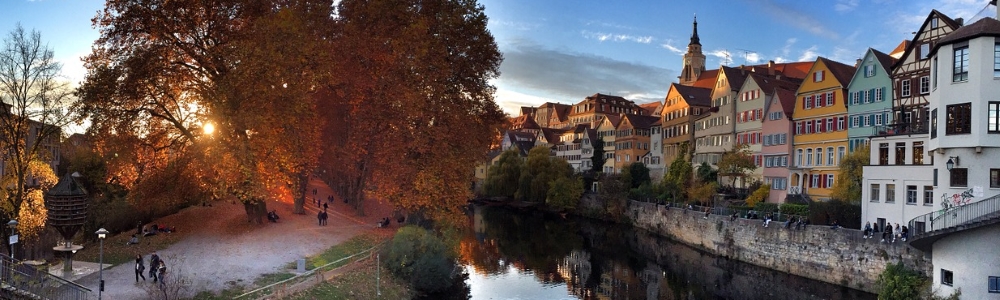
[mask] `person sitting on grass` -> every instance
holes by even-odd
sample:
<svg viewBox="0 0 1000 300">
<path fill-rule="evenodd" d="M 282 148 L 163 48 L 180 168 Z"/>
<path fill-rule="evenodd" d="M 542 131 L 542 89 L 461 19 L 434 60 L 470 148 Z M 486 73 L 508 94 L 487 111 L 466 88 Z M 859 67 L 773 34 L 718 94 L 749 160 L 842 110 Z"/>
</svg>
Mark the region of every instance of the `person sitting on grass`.
<svg viewBox="0 0 1000 300">
<path fill-rule="evenodd" d="M 138 236 L 137 234 L 133 234 L 130 239 L 127 243 L 126 245 L 131 245 L 140 243 L 139 242 Z"/>
</svg>

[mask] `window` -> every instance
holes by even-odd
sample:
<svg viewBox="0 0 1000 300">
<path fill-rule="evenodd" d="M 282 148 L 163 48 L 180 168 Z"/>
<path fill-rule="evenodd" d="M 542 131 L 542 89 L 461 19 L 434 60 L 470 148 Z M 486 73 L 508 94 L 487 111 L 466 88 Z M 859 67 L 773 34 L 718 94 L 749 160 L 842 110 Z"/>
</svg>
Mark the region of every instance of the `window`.
<svg viewBox="0 0 1000 300">
<path fill-rule="evenodd" d="M 832 92 L 828 92 L 826 95 L 826 106 L 833 106 L 835 102 L 834 93 Z"/>
<path fill-rule="evenodd" d="M 873 90 L 875 94 L 873 102 L 879 102 L 883 101 L 883 89 L 885 88 L 878 88 Z"/>
<path fill-rule="evenodd" d="M 909 97 L 911 94 L 910 87 L 910 83 L 911 85 L 910 79 L 904 79 L 900 81 L 901 91 L 901 96 L 904 97 Z"/>
<path fill-rule="evenodd" d="M 933 186 L 924 186 L 923 201 L 923 205 L 928 206 L 933 206 Z"/>
<path fill-rule="evenodd" d="M 886 198 L 885 202 L 889 203 L 890 202 L 894 202 L 895 198 L 895 184 L 886 184 Z"/>
<path fill-rule="evenodd" d="M 871 184 L 870 191 L 870 201 L 873 202 L 878 202 L 879 200 L 880 192 L 879 188 L 879 184 Z"/>
<path fill-rule="evenodd" d="M 905 163 L 906 145 L 905 143 L 896 143 L 895 160 L 895 164 L 898 165 L 904 165 Z"/>
<path fill-rule="evenodd" d="M 811 175 L 812 178 L 811 183 L 811 187 L 816 188 L 818 188 L 820 183 L 819 181 L 820 177 L 818 174 Z"/>
<path fill-rule="evenodd" d="M 930 80 L 928 76 L 924 76 L 919 79 L 920 83 L 919 90 L 920 88 L 920 94 L 923 95 L 929 94 L 930 90 Z"/>
<path fill-rule="evenodd" d="M 931 131 L 930 135 L 932 139 L 936 138 L 937 132 L 937 110 L 936 108 L 932 110 L 931 114 L 931 118 L 930 131 Z"/>
<path fill-rule="evenodd" d="M 821 148 L 816 148 L 815 157 L 816 166 L 823 165 L 823 149 Z"/>
<path fill-rule="evenodd" d="M 811 149 L 806 149 L 806 166 L 811 166 L 812 164 L 812 156 L 813 150 Z"/>
<path fill-rule="evenodd" d="M 996 276 L 989 276 L 988 279 L 988 292 L 991 293 L 1000 293 L 1000 277 Z"/>
<path fill-rule="evenodd" d="M 953 286 L 953 275 L 952 271 L 944 269 L 941 269 L 941 284 L 949 286 Z"/>
<path fill-rule="evenodd" d="M 969 62 L 969 50 L 967 45 L 963 47 L 956 48 L 954 49 L 953 72 L 953 82 L 960 82 L 968 80 Z"/>
<path fill-rule="evenodd" d="M 852 128 L 856 128 L 860 127 L 860 117 L 858 116 L 852 116 L 851 119 L 852 124 Z"/>
<path fill-rule="evenodd" d="M 994 49 L 994 78 L 1000 78 L 1000 44 L 995 44 Z"/>
<path fill-rule="evenodd" d="M 814 82 L 822 82 L 824 79 L 824 71 L 820 70 L 822 71 L 818 71 L 813 74 L 813 78 Z"/>
<path fill-rule="evenodd" d="M 845 147 L 841 146 L 839 147 L 838 148 L 837 161 L 840 162 L 842 162 L 845 154 Z"/>
<path fill-rule="evenodd" d="M 930 43 L 924 43 L 920 45 L 919 52 L 920 50 L 919 56 L 921 60 L 926 59 L 927 59 L 930 52 Z"/>
<path fill-rule="evenodd" d="M 828 188 L 833 188 L 834 184 L 834 179 L 835 175 L 833 174 L 828 174 L 826 175 L 827 179 L 826 186 Z"/>
<path fill-rule="evenodd" d="M 796 157 L 795 164 L 800 167 L 803 166 L 803 150 L 801 149 L 797 149 L 796 153 Z"/>
<path fill-rule="evenodd" d="M 889 151 L 888 146 L 889 148 L 888 143 L 880 143 L 879 150 L 879 165 L 888 165 L 888 155 Z"/>
<path fill-rule="evenodd" d="M 923 141 L 915 141 L 914 143 L 913 141 L 912 154 L 913 159 L 912 163 L 915 165 L 921 165 L 925 162 L 923 162 L 924 152 Z"/>
<path fill-rule="evenodd" d="M 950 172 L 950 187 L 966 187 L 967 183 L 968 169 L 966 168 L 953 168 Z"/>
<path fill-rule="evenodd" d="M 872 124 L 872 116 L 870 115 L 864 115 L 863 118 L 862 126 L 871 126 Z"/>
<path fill-rule="evenodd" d="M 881 125 L 882 125 L 882 114 L 875 114 L 874 117 L 874 125 L 878 126 Z"/>
<path fill-rule="evenodd" d="M 834 165 L 834 148 L 832 147 L 828 147 L 826 151 L 827 151 L 827 165 L 832 166 Z"/>
<path fill-rule="evenodd" d="M 990 101 L 988 104 L 988 133 L 1000 133 L 1000 102 Z"/>
<path fill-rule="evenodd" d="M 804 107 L 805 109 L 809 109 L 812 108 L 813 96 L 807 96 L 803 98 L 804 103 Z"/>
<path fill-rule="evenodd" d="M 838 117 L 837 122 L 837 129 L 838 131 L 846 129 L 845 128 L 845 117 Z"/>
<path fill-rule="evenodd" d="M 1000 169 L 990 169 L 990 188 L 1000 188 Z"/>
<path fill-rule="evenodd" d="M 947 107 L 946 134 L 950 135 L 953 134 L 966 134 L 970 133 L 971 125 L 970 119 L 971 117 L 971 103 L 966 103 L 962 104 L 948 105 Z"/>
<path fill-rule="evenodd" d="M 907 204 L 915 205 L 917 202 L 917 186 L 912 185 L 908 185 L 907 188 Z"/>
<path fill-rule="evenodd" d="M 873 65 L 866 65 L 864 68 L 865 73 L 865 77 L 873 77 L 875 74 L 875 66 Z"/>
</svg>

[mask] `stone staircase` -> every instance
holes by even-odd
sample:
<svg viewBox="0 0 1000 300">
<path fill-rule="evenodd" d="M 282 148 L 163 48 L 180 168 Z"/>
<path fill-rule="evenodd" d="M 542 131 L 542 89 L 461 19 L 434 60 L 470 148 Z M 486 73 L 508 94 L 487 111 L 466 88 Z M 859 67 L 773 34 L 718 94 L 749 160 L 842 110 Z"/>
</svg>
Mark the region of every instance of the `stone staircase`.
<svg viewBox="0 0 1000 300">
<path fill-rule="evenodd" d="M 908 225 L 911 233 L 907 242 L 913 247 L 926 252 L 930 251 L 934 242 L 950 234 L 962 231 L 1000 223 L 1000 194 L 983 200 L 957 207 L 937 211 L 919 216 L 909 221 Z"/>
<path fill-rule="evenodd" d="M 13 259 L 6 255 L 0 253 L 0 299 L 32 299 L 85 300 L 91 298 L 91 290 L 78 284 L 64 279 L 17 260 Z"/>
</svg>

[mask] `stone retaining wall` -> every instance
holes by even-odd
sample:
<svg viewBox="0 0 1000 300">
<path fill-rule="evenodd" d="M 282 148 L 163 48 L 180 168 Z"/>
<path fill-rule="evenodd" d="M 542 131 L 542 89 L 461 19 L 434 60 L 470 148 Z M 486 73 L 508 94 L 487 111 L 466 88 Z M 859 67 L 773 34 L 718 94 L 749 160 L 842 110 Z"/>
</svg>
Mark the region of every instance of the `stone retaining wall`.
<svg viewBox="0 0 1000 300">
<path fill-rule="evenodd" d="M 842 229 L 834 230 L 827 226 L 816 225 L 798 230 L 782 228 L 783 223 L 773 222 L 766 229 L 760 220 L 737 219 L 734 223 L 727 216 L 711 215 L 706 219 L 703 213 L 642 202 L 630 201 L 626 211 L 633 225 L 717 255 L 792 274 L 869 292 L 876 292 L 875 282 L 888 263 L 901 262 L 909 268 L 922 271 L 927 276 L 931 275 L 932 265 L 928 255 L 899 241 L 893 244 L 880 243 L 878 239 L 863 239 L 860 230 Z"/>
</svg>

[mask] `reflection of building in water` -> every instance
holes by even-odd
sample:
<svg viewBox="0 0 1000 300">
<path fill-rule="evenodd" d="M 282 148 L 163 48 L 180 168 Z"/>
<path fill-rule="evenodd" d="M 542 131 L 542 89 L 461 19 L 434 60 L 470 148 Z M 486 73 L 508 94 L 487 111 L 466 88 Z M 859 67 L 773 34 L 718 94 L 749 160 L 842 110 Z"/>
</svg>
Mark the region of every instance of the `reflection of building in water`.
<svg viewBox="0 0 1000 300">
<path fill-rule="evenodd" d="M 558 266 L 558 271 L 565 280 L 568 289 L 570 293 L 584 299 L 589 299 L 592 295 L 586 288 L 586 283 L 590 276 L 591 272 L 591 256 L 589 252 L 577 249 L 572 251 L 568 256 L 563 259 L 563 263 Z"/>
<path fill-rule="evenodd" d="M 484 206 L 476 205 L 472 205 L 473 211 L 473 226 L 476 240 L 480 242 L 484 242 L 486 235 L 485 233 L 486 229 L 486 224 L 483 218 L 483 210 Z"/>
<path fill-rule="evenodd" d="M 664 273 L 663 269 L 653 261 L 647 261 L 646 266 L 640 275 L 640 279 L 646 286 L 646 299 L 659 299 L 659 289 Z"/>
<path fill-rule="evenodd" d="M 609 271 L 602 273 L 600 279 L 600 284 L 596 288 L 596 299 L 630 299 L 630 280 L 635 278 L 627 265 L 624 265 L 616 261 L 609 262 Z"/>
</svg>

